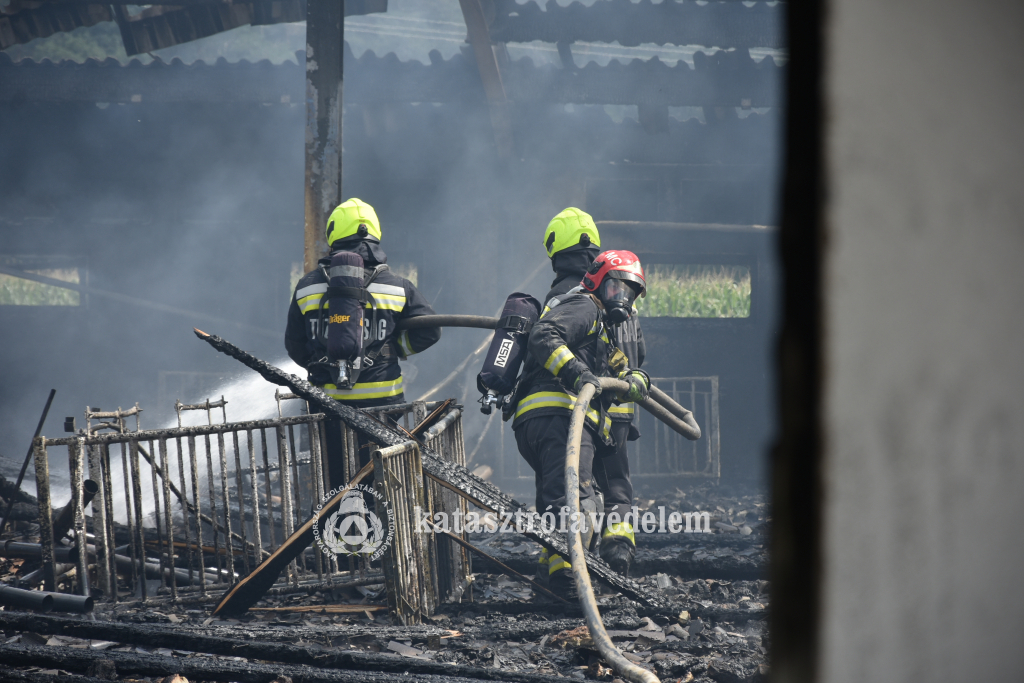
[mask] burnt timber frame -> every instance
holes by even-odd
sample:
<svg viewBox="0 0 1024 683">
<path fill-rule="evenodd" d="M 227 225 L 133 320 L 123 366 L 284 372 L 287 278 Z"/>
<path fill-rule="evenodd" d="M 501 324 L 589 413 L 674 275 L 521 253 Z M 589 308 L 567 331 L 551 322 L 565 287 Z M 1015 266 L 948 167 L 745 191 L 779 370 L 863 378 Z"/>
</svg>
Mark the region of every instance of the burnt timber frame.
<svg viewBox="0 0 1024 683">
<path fill-rule="evenodd" d="M 386 447 L 404 443 L 409 438 L 361 412 L 332 399 L 322 390 L 251 355 L 218 336 L 195 330 L 197 336 L 217 350 L 239 361 L 272 383 L 289 387 L 295 394 L 315 403 L 324 410 L 340 417 L 352 428 L 360 431 L 373 441 Z M 473 475 L 466 469 L 443 459 L 426 447 L 421 447 L 422 465 L 424 472 L 439 484 L 454 491 L 482 509 L 494 512 L 502 519 L 505 514 L 531 514 L 525 506 L 505 494 L 495 486 Z M 615 572 L 598 557 L 586 551 L 585 555 L 590 571 L 607 585 L 630 598 L 652 607 L 664 607 L 666 602 L 636 582 Z M 555 553 L 566 556 L 568 550 L 564 540 L 537 527 L 523 534 Z"/>
</svg>

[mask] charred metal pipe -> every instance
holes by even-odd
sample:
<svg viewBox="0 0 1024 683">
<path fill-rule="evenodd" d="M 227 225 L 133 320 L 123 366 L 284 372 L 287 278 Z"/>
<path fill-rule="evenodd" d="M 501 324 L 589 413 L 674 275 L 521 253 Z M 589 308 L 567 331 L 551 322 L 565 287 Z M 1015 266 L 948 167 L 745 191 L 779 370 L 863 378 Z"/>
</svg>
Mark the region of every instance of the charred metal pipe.
<svg viewBox="0 0 1024 683">
<path fill-rule="evenodd" d="M 452 315 L 429 315 L 403 319 L 396 323 L 396 329 L 401 330 L 440 327 L 458 327 L 488 329 L 495 329 L 500 318 L 487 316 L 451 314 Z"/>
<path fill-rule="evenodd" d="M 0 557 L 31 559 L 42 559 L 42 547 L 40 543 L 28 543 L 9 540 L 0 544 Z M 77 563 L 79 556 L 79 549 L 75 546 L 66 546 L 54 545 L 54 552 L 56 562 Z"/>
<path fill-rule="evenodd" d="M 53 611 L 60 612 L 86 613 L 93 611 L 94 601 L 92 597 L 61 593 L 47 593 L 46 595 L 52 597 L 52 607 Z"/>
<path fill-rule="evenodd" d="M 45 578 L 45 572 L 43 568 L 39 568 L 27 574 L 19 580 L 19 583 L 32 587 L 38 586 Z M 56 582 L 60 580 L 65 574 L 76 567 L 76 564 L 66 564 L 62 563 L 55 566 L 54 572 L 57 577 Z"/>
<path fill-rule="evenodd" d="M 0 605 L 30 609 L 48 613 L 54 609 L 54 594 L 37 591 L 20 589 L 0 584 Z"/>
<path fill-rule="evenodd" d="M 68 502 L 55 519 L 53 527 L 54 541 L 59 543 L 70 530 L 74 522 L 74 495 L 72 495 L 72 499 Z M 89 505 L 99 490 L 99 486 L 94 480 L 86 479 L 83 484 L 83 510 Z"/>
<path fill-rule="evenodd" d="M 615 646 L 603 625 L 586 564 L 580 530 L 580 522 L 570 526 L 567 539 L 570 553 L 570 562 L 581 606 L 591 637 L 603 658 L 610 663 L 615 671 L 624 678 L 635 683 L 660 683 L 659 679 L 652 673 L 627 660 Z M 581 388 L 571 415 L 567 443 L 565 469 L 565 492 L 571 520 L 581 520 L 578 473 L 580 446 L 586 411 L 596 392 L 594 385 L 587 383 Z M 601 379 L 601 390 L 626 391 L 629 387 L 623 380 Z"/>
<path fill-rule="evenodd" d="M 160 564 L 153 562 L 144 562 L 144 568 L 145 578 L 153 580 L 164 578 L 170 581 L 170 569 L 162 569 Z M 128 572 L 138 568 L 138 560 L 124 555 L 115 554 L 114 559 L 118 569 Z M 186 584 L 190 582 L 189 573 L 186 569 L 174 568 L 174 575 L 177 582 Z M 217 572 L 207 569 L 205 573 L 207 582 L 214 582 L 217 578 Z M 91 553 L 95 553 L 95 548 L 90 545 L 89 549 Z"/>
</svg>

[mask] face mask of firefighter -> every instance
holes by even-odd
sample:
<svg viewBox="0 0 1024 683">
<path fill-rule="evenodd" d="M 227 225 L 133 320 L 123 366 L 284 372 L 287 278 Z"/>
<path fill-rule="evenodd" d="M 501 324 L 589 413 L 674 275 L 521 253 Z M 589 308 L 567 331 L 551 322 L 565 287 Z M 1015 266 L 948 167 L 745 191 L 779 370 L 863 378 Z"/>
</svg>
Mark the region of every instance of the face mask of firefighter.
<svg viewBox="0 0 1024 683">
<path fill-rule="evenodd" d="M 326 330 L 324 342 L 327 349 L 327 357 L 310 366 L 310 374 L 322 379 L 326 376 L 326 383 L 330 383 L 341 389 L 351 389 L 357 380 L 361 369 L 364 319 L 364 305 L 368 300 L 368 295 L 363 286 L 363 258 L 355 253 L 342 251 L 333 255 L 327 274 L 329 279 L 327 292 L 324 298 L 328 303 L 327 309 L 321 309 L 321 323 L 318 328 Z"/>
<path fill-rule="evenodd" d="M 507 299 L 486 355 L 484 364 L 477 378 L 478 389 L 483 395 L 480 400 L 482 413 L 490 415 L 494 405 L 505 405 L 515 386 L 515 382 L 527 351 L 527 339 L 530 331 L 539 318 L 541 307 L 540 302 L 530 295 L 517 292 L 510 295 Z"/>
<path fill-rule="evenodd" d="M 607 322 L 612 325 L 619 324 L 626 321 L 631 313 L 633 303 L 637 295 L 637 291 L 627 282 L 610 277 L 605 277 L 598 290 L 598 297 L 605 306 Z"/>
</svg>

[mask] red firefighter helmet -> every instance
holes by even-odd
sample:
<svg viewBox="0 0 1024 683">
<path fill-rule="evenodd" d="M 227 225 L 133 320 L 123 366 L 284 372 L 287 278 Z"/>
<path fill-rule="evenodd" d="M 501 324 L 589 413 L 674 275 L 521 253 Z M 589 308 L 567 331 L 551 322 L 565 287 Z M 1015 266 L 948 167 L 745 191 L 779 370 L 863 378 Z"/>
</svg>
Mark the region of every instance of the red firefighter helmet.
<svg viewBox="0 0 1024 683">
<path fill-rule="evenodd" d="M 598 255 L 582 279 L 582 286 L 589 292 L 596 293 L 606 277 L 610 277 L 625 281 L 636 283 L 639 287 L 639 296 L 646 296 L 646 282 L 642 266 L 638 258 L 634 253 L 627 251 L 605 251 Z"/>
<path fill-rule="evenodd" d="M 594 294 L 603 302 L 609 314 L 609 321 L 613 324 L 624 321 L 630 314 L 635 297 L 646 295 L 646 284 L 643 269 L 637 256 L 630 251 L 605 251 L 598 255 L 584 276 L 581 283 L 585 290 Z"/>
</svg>

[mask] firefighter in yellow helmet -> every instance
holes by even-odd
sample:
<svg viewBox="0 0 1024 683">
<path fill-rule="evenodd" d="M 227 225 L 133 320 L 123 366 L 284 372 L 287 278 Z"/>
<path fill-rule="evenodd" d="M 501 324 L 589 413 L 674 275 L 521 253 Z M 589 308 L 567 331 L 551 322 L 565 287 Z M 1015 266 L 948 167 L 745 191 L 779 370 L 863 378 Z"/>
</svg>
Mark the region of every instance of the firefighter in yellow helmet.
<svg viewBox="0 0 1024 683">
<path fill-rule="evenodd" d="M 285 346 L 290 358 L 309 372 L 309 382 L 322 388 L 333 398 L 356 408 L 374 407 L 405 402 L 401 369 L 398 361 L 428 348 L 440 340 L 441 328 L 426 328 L 397 332 L 394 325 L 401 319 L 434 314 L 432 307 L 412 283 L 388 270 L 386 253 L 380 247 L 381 227 L 373 207 L 359 199 L 352 198 L 337 206 L 328 218 L 325 233 L 331 254 L 318 262 L 318 267 L 304 275 L 297 284 L 289 307 Z M 331 257 L 341 251 L 357 253 L 363 261 L 363 284 L 369 296 L 363 305 L 372 324 L 363 327 L 362 366 L 357 382 L 350 388 L 342 388 L 334 384 L 323 363 L 327 355 L 324 312 L 326 308 Z M 344 452 L 341 441 L 340 422 L 328 419 L 326 425 L 331 487 L 344 485 L 342 465 Z M 369 457 L 364 448 L 360 454 Z"/>
<path fill-rule="evenodd" d="M 600 554 L 612 568 L 624 574 L 628 573 L 635 551 L 633 527 L 627 513 L 631 510 L 633 495 L 627 452 L 627 441 L 639 439 L 639 432 L 634 425 L 634 404 L 629 401 L 608 406 L 607 415 L 611 423 L 610 438 L 607 443 L 597 440 L 594 448 L 593 476 L 602 496 L 606 518 L 613 512 L 619 521 L 605 526 L 601 535 Z M 582 282 L 601 250 L 600 234 L 591 215 L 575 207 L 569 207 L 557 214 L 549 223 L 544 234 L 544 245 L 556 276 L 544 301 L 543 315 L 547 315 L 564 300 L 587 291 Z M 635 307 L 631 308 L 624 320 L 605 319 L 608 336 L 618 350 L 622 351 L 628 366 L 616 372 L 627 373 L 640 368 L 644 362 L 646 349 Z M 557 574 L 561 568 L 564 573 L 565 561 L 557 556 L 549 558 L 545 551 L 541 556 L 540 576 Z"/>
</svg>

